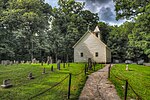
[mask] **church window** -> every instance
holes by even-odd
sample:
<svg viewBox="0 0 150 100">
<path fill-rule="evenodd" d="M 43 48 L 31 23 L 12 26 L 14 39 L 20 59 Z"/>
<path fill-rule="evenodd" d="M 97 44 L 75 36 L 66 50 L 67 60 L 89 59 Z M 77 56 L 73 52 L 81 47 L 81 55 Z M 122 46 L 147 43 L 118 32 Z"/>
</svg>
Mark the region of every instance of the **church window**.
<svg viewBox="0 0 150 100">
<path fill-rule="evenodd" d="M 98 52 L 96 52 L 95 55 L 95 57 L 98 57 Z"/>
<path fill-rule="evenodd" d="M 82 56 L 80 57 L 83 57 L 83 53 L 79 54 Z"/>
</svg>

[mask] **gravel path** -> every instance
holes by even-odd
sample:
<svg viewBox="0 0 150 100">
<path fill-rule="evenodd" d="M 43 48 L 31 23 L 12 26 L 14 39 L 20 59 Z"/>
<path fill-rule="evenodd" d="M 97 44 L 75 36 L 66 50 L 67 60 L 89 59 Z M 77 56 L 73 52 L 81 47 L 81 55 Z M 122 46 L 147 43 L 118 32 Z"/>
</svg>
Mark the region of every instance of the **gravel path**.
<svg viewBox="0 0 150 100">
<path fill-rule="evenodd" d="M 108 69 L 109 65 L 106 65 L 104 68 L 94 73 L 93 73 L 90 75 L 89 76 L 83 89 L 80 95 L 79 100 L 121 100 L 119 96 L 118 96 L 114 86 L 107 78 L 108 78 Z"/>
</svg>

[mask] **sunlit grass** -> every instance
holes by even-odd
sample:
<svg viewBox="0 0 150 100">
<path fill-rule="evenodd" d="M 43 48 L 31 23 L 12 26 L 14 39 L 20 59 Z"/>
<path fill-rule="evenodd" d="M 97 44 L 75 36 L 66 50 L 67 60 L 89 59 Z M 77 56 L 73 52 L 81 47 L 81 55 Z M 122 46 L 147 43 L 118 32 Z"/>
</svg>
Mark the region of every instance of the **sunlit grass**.
<svg viewBox="0 0 150 100">
<path fill-rule="evenodd" d="M 124 64 L 118 64 L 113 67 L 112 66 L 111 73 L 111 77 L 110 79 L 114 84 L 116 88 L 118 93 L 123 100 L 124 96 L 124 91 L 125 81 L 122 81 L 124 80 L 128 80 L 129 83 L 135 91 L 141 98 L 142 96 L 142 100 L 150 100 L 150 67 L 148 67 L 140 65 L 133 64 L 129 64 L 129 71 L 126 71 L 125 69 L 126 65 Z M 134 92 L 132 90 L 130 86 L 129 85 L 128 92 L 128 99 L 135 98 L 133 99 L 137 99 L 138 95 L 137 97 Z M 119 80 L 122 79 L 123 79 L 123 80 Z M 116 78 L 117 77 L 119 78 Z"/>
<path fill-rule="evenodd" d="M 57 68 L 56 64 L 50 64 L 50 65 L 45 64 L 42 66 L 39 64 L 24 64 L 12 65 L 4 66 L 0 65 L 0 81 L 1 85 L 3 81 L 5 79 L 10 79 L 13 86 L 13 87 L 6 89 L 0 88 L 0 100 L 26 100 L 46 90 L 56 84 L 71 73 L 72 73 L 71 93 L 71 99 L 74 100 L 78 99 L 78 98 L 85 83 L 86 79 L 86 77 L 84 73 L 85 64 L 83 63 L 78 63 L 80 64 L 74 63 L 70 63 L 70 64 L 69 68 L 66 64 L 65 68 L 63 68 L 63 64 L 61 64 L 61 70 L 57 70 Z M 35 100 L 63 100 L 67 99 L 68 86 L 69 76 L 68 78 L 61 83 L 61 84 L 54 88 L 32 99 Z M 35 78 L 36 79 L 30 80 L 27 78 L 29 73 L 29 72 L 33 72 L 32 73 Z M 101 67 L 101 65 L 97 64 L 96 66 L 96 70 L 100 69 Z M 44 66 L 46 70 L 46 74 L 42 74 L 43 70 Z M 53 65 L 54 69 L 54 72 L 51 71 L 51 66 Z M 74 76 L 79 73 L 81 73 L 80 75 Z"/>
</svg>

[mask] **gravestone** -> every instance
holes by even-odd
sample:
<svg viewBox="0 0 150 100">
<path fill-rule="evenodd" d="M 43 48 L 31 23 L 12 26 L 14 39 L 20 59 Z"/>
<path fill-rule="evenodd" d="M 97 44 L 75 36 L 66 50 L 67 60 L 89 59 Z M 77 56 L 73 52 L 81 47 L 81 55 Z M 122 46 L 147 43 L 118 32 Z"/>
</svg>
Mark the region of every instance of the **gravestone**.
<svg viewBox="0 0 150 100">
<path fill-rule="evenodd" d="M 63 68 L 65 68 L 65 61 L 63 64 Z"/>
<path fill-rule="evenodd" d="M 60 62 L 62 61 L 58 60 L 57 63 L 57 69 L 60 70 Z"/>
<path fill-rule="evenodd" d="M 136 64 L 143 65 L 144 61 L 145 60 L 140 60 L 136 62 L 138 63 Z"/>
<path fill-rule="evenodd" d="M 47 65 L 52 64 L 52 57 L 51 56 L 49 57 L 48 55 L 47 60 L 47 64 L 49 64 Z"/>
<path fill-rule="evenodd" d="M 49 66 L 50 62 L 50 57 L 48 55 L 47 59 L 47 63 Z"/>
<path fill-rule="evenodd" d="M 128 71 L 129 70 L 128 65 L 127 63 L 126 67 L 126 71 Z"/>
<path fill-rule="evenodd" d="M 10 83 L 10 79 L 6 79 L 8 80 L 3 80 L 3 84 L 0 86 L 4 88 L 12 87 L 12 84 Z"/>
<path fill-rule="evenodd" d="M 34 78 L 31 72 L 28 74 L 28 78 L 31 80 L 32 79 L 34 79 Z"/>
<path fill-rule="evenodd" d="M 19 64 L 19 61 L 15 61 L 15 64 Z"/>
<path fill-rule="evenodd" d="M 33 58 L 32 61 L 32 63 L 36 63 L 36 58 Z"/>
<path fill-rule="evenodd" d="M 2 65 L 6 65 L 5 66 L 10 64 L 10 60 L 2 60 L 1 63 Z"/>
<path fill-rule="evenodd" d="M 13 65 L 13 61 L 10 61 L 10 65 Z"/>
<path fill-rule="evenodd" d="M 21 60 L 21 64 L 24 64 L 25 63 L 24 59 L 22 62 Z"/>
<path fill-rule="evenodd" d="M 44 67 L 43 70 L 42 74 L 46 74 L 46 71 Z"/>
<path fill-rule="evenodd" d="M 52 64 L 51 69 L 52 73 L 54 71 L 53 66 Z"/>
<path fill-rule="evenodd" d="M 92 67 L 92 62 L 91 58 L 88 58 L 88 67 L 91 71 Z"/>
</svg>

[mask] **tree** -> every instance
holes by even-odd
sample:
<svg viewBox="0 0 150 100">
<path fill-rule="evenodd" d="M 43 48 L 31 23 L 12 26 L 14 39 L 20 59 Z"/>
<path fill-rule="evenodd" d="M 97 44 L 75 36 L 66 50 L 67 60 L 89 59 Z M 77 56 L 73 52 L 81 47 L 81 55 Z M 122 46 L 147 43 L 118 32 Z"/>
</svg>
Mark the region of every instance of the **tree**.
<svg viewBox="0 0 150 100">
<path fill-rule="evenodd" d="M 138 17 L 136 20 L 135 26 L 133 30 L 132 34 L 129 35 L 129 45 L 132 46 L 139 48 L 142 50 L 143 50 L 144 54 L 146 54 L 150 59 L 150 47 L 149 49 L 150 45 L 150 28 L 149 30 L 150 25 L 149 24 L 150 16 L 145 14 L 143 14 L 139 16 Z"/>
<path fill-rule="evenodd" d="M 49 16 L 50 16 L 52 8 L 42 0 L 8 0 L 4 2 L 3 3 L 3 8 L 6 8 L 2 10 L 2 14 L 1 21 L 2 28 L 5 28 L 10 31 L 9 34 L 15 34 L 17 40 L 26 40 L 22 42 L 27 45 L 25 46 L 23 45 L 28 51 L 31 57 L 32 60 L 33 58 L 34 46 L 32 45 L 36 44 L 34 40 L 36 34 L 40 35 L 41 31 L 43 34 L 48 25 Z"/>
<path fill-rule="evenodd" d="M 99 22 L 98 25 L 100 29 L 101 39 L 106 45 L 107 43 L 107 39 L 108 41 L 109 34 L 111 30 L 111 27 L 107 24 L 103 22 Z"/>
<path fill-rule="evenodd" d="M 150 59 L 150 48 L 149 50 L 150 44 L 150 31 L 149 27 L 150 27 L 149 23 L 150 17 L 150 1 L 148 0 L 144 1 L 140 0 L 136 0 L 132 1 L 128 0 L 121 1 L 123 0 L 115 0 L 116 3 L 115 8 L 117 16 L 117 19 L 124 18 L 128 18 L 126 19 L 133 18 L 134 18 L 135 25 L 133 29 L 130 30 L 132 30 L 131 34 L 128 35 L 129 41 L 129 47 L 131 47 L 129 51 L 131 51 L 132 50 L 133 52 L 138 50 L 139 52 L 139 56 L 135 58 L 141 57 L 142 58 L 146 58 L 145 56 L 149 57 Z M 136 53 L 131 53 L 134 54 Z M 143 56 L 145 57 L 142 57 Z"/>
<path fill-rule="evenodd" d="M 148 0 L 133 0 L 135 1 L 129 0 L 114 0 L 115 4 L 115 8 L 117 17 L 116 18 L 118 19 L 123 18 L 127 18 L 128 19 L 144 13 L 145 13 L 145 11 L 149 5 L 150 3 L 150 1 Z"/>
<path fill-rule="evenodd" d="M 87 10 L 83 10 L 84 4 L 83 4 L 79 2 L 75 2 L 75 0 L 59 0 L 58 5 L 59 3 L 59 7 L 53 9 L 53 16 L 54 18 L 52 22 L 52 26 L 53 26 L 52 30 L 56 28 L 60 31 L 58 33 L 56 32 L 53 34 L 51 35 L 60 34 L 58 35 L 64 39 L 59 41 L 62 41 L 60 42 L 63 48 L 61 48 L 61 51 L 59 53 L 64 61 L 69 61 L 69 58 L 72 59 L 73 51 L 72 47 L 82 35 L 86 32 L 89 25 L 93 27 L 97 26 L 98 18 L 97 14 L 94 14 Z"/>
<path fill-rule="evenodd" d="M 112 57 L 115 59 L 120 59 L 124 61 L 126 59 L 131 59 L 135 58 L 135 54 L 133 57 L 133 55 L 129 55 L 131 54 L 135 51 L 131 52 L 128 42 L 128 35 L 131 34 L 132 34 L 132 28 L 134 27 L 134 23 L 129 22 L 125 22 L 124 24 L 118 27 L 119 26 L 111 27 L 111 32 L 109 34 L 107 44 L 109 48 L 110 46 L 110 48 L 112 52 Z"/>
</svg>

